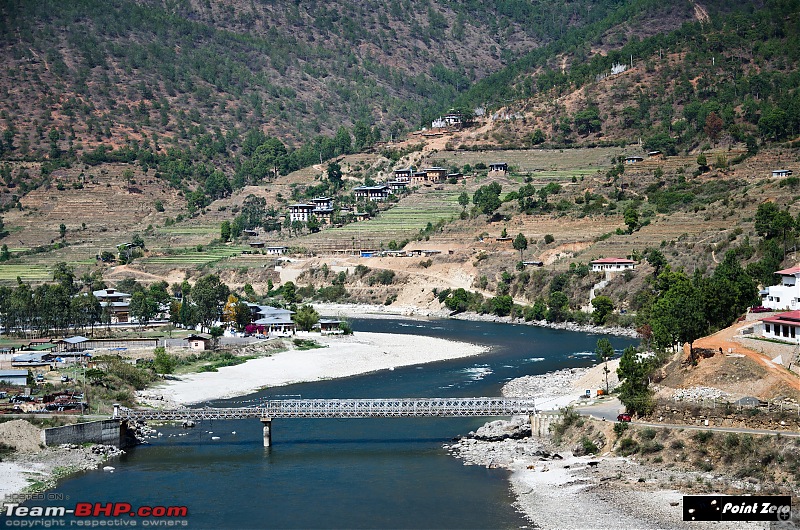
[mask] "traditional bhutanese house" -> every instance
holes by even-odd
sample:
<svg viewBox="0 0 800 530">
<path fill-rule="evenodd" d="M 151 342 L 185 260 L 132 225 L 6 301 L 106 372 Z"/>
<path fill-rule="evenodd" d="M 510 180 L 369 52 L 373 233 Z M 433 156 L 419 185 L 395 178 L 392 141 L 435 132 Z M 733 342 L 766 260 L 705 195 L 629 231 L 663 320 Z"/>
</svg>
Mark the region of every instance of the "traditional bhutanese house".
<svg viewBox="0 0 800 530">
<path fill-rule="evenodd" d="M 508 164 L 504 162 L 498 162 L 494 163 L 490 163 L 489 166 L 489 171 L 492 172 L 498 172 L 507 173 L 508 171 Z"/>
<path fill-rule="evenodd" d="M 424 184 L 427 180 L 427 172 L 422 171 L 412 173 L 410 182 L 412 186 L 419 186 Z"/>
<path fill-rule="evenodd" d="M 761 305 L 774 310 L 787 309 L 793 310 L 800 307 L 800 266 L 777 271 L 774 274 L 781 276 L 781 283 L 778 285 L 770 286 L 760 292 L 762 299 Z"/>
<path fill-rule="evenodd" d="M 203 334 L 190 334 L 184 339 L 188 342 L 188 347 L 193 350 L 202 351 L 207 350 L 212 339 L 209 335 Z"/>
<path fill-rule="evenodd" d="M 465 179 L 463 173 L 459 172 L 454 172 L 456 173 L 448 173 L 447 175 L 447 179 L 451 181 L 454 180 L 461 180 Z"/>
<path fill-rule="evenodd" d="M 444 122 L 447 126 L 456 127 L 461 126 L 463 121 L 463 116 L 458 113 L 449 113 L 442 118 Z"/>
<path fill-rule="evenodd" d="M 242 230 L 242 233 L 247 236 L 254 237 L 258 236 L 258 232 L 255 230 Z"/>
<path fill-rule="evenodd" d="M 97 298 L 103 308 L 111 313 L 111 322 L 115 323 L 129 322 L 129 309 L 131 294 L 120 292 L 110 288 L 101 290 L 93 291 L 93 295 Z"/>
<path fill-rule="evenodd" d="M 618 272 L 628 270 L 634 270 L 636 262 L 632 260 L 623 258 L 602 258 L 590 262 L 593 272 Z"/>
<path fill-rule="evenodd" d="M 394 180 L 399 182 L 403 182 L 407 183 L 410 182 L 413 171 L 413 167 L 407 167 L 409 168 L 397 169 L 394 172 Z"/>
<path fill-rule="evenodd" d="M 447 175 L 447 169 L 439 167 L 430 167 L 422 170 L 425 172 L 427 182 L 434 183 L 438 183 L 444 181 Z"/>
<path fill-rule="evenodd" d="M 269 255 L 282 255 L 284 254 L 288 251 L 288 247 L 282 246 L 269 246 L 271 247 L 266 247 L 266 253 Z"/>
<path fill-rule="evenodd" d="M 775 339 L 788 342 L 795 343 L 800 342 L 800 313 L 799 309 L 774 315 L 760 320 L 763 327 L 760 334 L 765 338 Z"/>
<path fill-rule="evenodd" d="M 336 319 L 320 319 L 318 324 L 321 334 L 340 334 L 344 332 L 340 329 L 340 325 L 343 321 Z"/>
<path fill-rule="evenodd" d="M 366 186 L 360 186 L 353 189 L 353 193 L 357 199 L 363 199 L 378 202 L 383 202 L 389 197 L 390 191 L 388 185 L 382 184 L 384 185 Z"/>
<path fill-rule="evenodd" d="M 18 386 L 26 386 L 28 374 L 28 370 L 2 370 L 0 373 L 0 382 L 4 382 L 11 385 Z"/>
<path fill-rule="evenodd" d="M 407 186 L 407 182 L 405 181 L 394 180 L 387 183 L 392 193 L 396 193 L 405 190 Z"/>
<path fill-rule="evenodd" d="M 315 207 L 325 209 L 331 209 L 333 206 L 333 199 L 330 197 L 319 197 L 311 200 L 311 203 L 315 205 Z"/>
<path fill-rule="evenodd" d="M 778 169 L 776 170 L 772 170 L 772 177 L 777 177 L 781 178 L 790 176 L 793 174 L 793 170 L 783 169 Z"/>
<path fill-rule="evenodd" d="M 248 243 L 251 248 L 264 248 L 266 247 L 266 243 L 262 241 L 253 241 Z"/>
<path fill-rule="evenodd" d="M 315 208 L 314 204 L 297 203 L 289 206 L 289 210 L 290 222 L 298 221 L 303 222 L 307 222 Z"/>
<path fill-rule="evenodd" d="M 662 156 L 662 152 L 659 150 L 652 150 L 647 153 L 649 158 L 663 158 Z"/>
<path fill-rule="evenodd" d="M 293 312 L 287 309 L 277 308 L 270 306 L 259 306 L 255 316 L 259 317 L 252 323 L 258 326 L 263 326 L 266 333 L 281 333 L 279 334 L 294 333 L 297 327 L 292 319 Z"/>
<path fill-rule="evenodd" d="M 627 156 L 625 159 L 625 164 L 634 164 L 640 162 L 641 162 L 645 159 L 643 157 L 633 155 L 635 156 Z"/>
</svg>

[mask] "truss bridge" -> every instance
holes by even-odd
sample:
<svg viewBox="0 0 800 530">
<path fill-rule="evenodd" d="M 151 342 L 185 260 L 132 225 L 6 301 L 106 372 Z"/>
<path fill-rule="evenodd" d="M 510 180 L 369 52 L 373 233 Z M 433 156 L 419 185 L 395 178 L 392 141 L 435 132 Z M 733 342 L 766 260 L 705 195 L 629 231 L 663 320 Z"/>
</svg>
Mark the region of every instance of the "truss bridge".
<svg viewBox="0 0 800 530">
<path fill-rule="evenodd" d="M 271 423 L 274 418 L 391 418 L 414 417 L 462 417 L 505 416 L 519 414 L 533 414 L 535 410 L 534 400 L 529 398 L 476 397 L 472 398 L 401 398 L 268 400 L 255 407 L 227 408 L 130 409 L 115 405 L 113 419 L 128 420 L 154 420 L 183 422 L 209 420 L 258 419 L 264 424 L 264 446 L 271 445 Z"/>
</svg>

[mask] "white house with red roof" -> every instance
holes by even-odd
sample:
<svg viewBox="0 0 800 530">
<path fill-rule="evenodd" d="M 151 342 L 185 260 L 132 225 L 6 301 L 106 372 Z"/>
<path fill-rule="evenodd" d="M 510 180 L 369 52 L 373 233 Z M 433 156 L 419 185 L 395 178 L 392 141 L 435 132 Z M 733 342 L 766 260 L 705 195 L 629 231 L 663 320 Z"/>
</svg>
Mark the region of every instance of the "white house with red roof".
<svg viewBox="0 0 800 530">
<path fill-rule="evenodd" d="M 622 258 L 617 258 L 613 257 L 611 258 L 603 258 L 591 261 L 590 264 L 592 268 L 592 272 L 621 272 L 627 270 L 634 270 L 636 262 L 633 260 Z"/>
<path fill-rule="evenodd" d="M 796 266 L 791 268 L 778 271 L 774 274 L 781 276 L 781 283 L 778 285 L 770 286 L 760 292 L 762 300 L 761 306 L 776 310 L 789 309 L 789 310 L 800 309 L 800 266 Z"/>
<path fill-rule="evenodd" d="M 761 320 L 762 326 L 761 335 L 765 338 L 774 339 L 797 344 L 800 343 L 800 310 L 796 310 L 777 314 L 765 318 Z"/>
</svg>

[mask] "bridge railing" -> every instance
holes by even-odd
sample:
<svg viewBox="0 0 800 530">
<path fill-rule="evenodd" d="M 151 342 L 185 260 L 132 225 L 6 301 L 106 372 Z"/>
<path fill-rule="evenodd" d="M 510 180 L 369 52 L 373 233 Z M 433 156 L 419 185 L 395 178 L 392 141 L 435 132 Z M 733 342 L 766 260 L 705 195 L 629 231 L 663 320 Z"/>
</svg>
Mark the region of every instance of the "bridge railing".
<svg viewBox="0 0 800 530">
<path fill-rule="evenodd" d="M 449 417 L 505 416 L 517 414 L 532 414 L 536 411 L 534 400 L 529 398 L 476 397 L 472 398 L 389 398 L 367 399 L 325 399 L 269 400 L 256 407 L 228 408 L 132 409 L 115 406 L 114 418 L 124 419 L 173 421 L 194 420 L 210 420 L 260 418 L 358 418 L 381 417 Z"/>
</svg>

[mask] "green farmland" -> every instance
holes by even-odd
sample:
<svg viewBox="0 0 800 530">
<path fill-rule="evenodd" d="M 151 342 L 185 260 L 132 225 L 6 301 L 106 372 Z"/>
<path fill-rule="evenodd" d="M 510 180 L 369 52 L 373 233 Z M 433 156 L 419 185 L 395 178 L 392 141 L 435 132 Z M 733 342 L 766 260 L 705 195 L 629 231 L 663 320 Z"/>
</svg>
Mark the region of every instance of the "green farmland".
<svg viewBox="0 0 800 530">
<path fill-rule="evenodd" d="M 247 247 L 235 246 L 228 246 L 224 247 L 214 247 L 205 249 L 201 251 L 195 250 L 184 250 L 166 255 L 143 258 L 136 260 L 136 263 L 145 266 L 166 266 L 170 268 L 194 268 L 199 267 L 241 254 Z"/>
<path fill-rule="evenodd" d="M 23 264 L 4 264 L 0 266 L 0 284 L 16 283 L 18 277 L 24 281 L 33 282 L 48 281 L 52 279 L 52 271 L 49 267 Z"/>
</svg>

